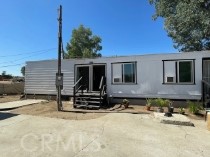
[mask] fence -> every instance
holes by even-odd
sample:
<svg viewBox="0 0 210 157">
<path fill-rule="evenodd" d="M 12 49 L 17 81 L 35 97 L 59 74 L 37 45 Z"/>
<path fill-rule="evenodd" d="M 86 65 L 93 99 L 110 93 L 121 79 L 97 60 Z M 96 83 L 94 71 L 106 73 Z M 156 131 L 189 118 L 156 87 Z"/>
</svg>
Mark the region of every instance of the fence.
<svg viewBox="0 0 210 157">
<path fill-rule="evenodd" d="M 0 82 L 0 95 L 7 94 L 20 94 L 24 93 L 24 83 L 22 82 L 15 83 L 11 82 Z"/>
</svg>

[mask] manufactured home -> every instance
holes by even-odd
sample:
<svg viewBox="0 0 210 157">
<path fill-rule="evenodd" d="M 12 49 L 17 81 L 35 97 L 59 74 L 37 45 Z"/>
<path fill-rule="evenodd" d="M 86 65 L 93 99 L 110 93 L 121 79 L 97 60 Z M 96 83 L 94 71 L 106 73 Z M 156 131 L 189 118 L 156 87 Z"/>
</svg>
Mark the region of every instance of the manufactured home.
<svg viewBox="0 0 210 157">
<path fill-rule="evenodd" d="M 62 91 L 62 95 L 72 97 L 80 93 L 86 93 L 86 97 L 89 97 L 91 92 L 92 95 L 103 92 L 102 94 L 107 96 L 107 100 L 113 101 L 126 98 L 131 99 L 160 98 L 164 98 L 176 100 L 201 100 L 203 92 L 202 85 L 202 79 L 206 82 L 210 83 L 210 51 L 203 51 L 201 52 L 173 53 L 165 54 L 152 54 L 131 56 L 113 57 L 105 57 L 93 59 L 68 59 L 62 60 L 63 86 Z M 26 63 L 25 80 L 25 95 L 46 95 L 51 96 L 56 95 L 56 88 L 55 84 L 57 68 L 57 60 L 46 60 L 42 61 L 30 61 Z"/>
</svg>

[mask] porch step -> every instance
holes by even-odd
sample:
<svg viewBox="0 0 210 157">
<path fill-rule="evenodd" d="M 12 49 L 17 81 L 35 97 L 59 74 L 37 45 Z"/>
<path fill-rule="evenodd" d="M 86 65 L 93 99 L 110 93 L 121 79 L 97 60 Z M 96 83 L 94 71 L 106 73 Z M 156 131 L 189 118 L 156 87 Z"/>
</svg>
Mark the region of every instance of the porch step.
<svg viewBox="0 0 210 157">
<path fill-rule="evenodd" d="M 78 95 L 76 95 L 76 99 L 75 101 L 74 108 L 78 108 L 93 109 L 100 109 L 101 106 L 105 99 L 106 95 L 106 92 L 104 95 L 100 95 L 100 93 L 98 92 L 90 92 L 86 93 L 78 93 Z"/>
<path fill-rule="evenodd" d="M 97 101 L 86 101 L 80 100 L 76 100 L 76 102 L 84 103 L 91 104 L 99 104 L 101 102 Z"/>
<path fill-rule="evenodd" d="M 80 93 L 79 96 L 85 96 L 83 97 L 88 96 L 100 96 L 100 93 Z"/>
<path fill-rule="evenodd" d="M 90 105 L 86 106 L 90 109 L 100 109 L 100 106 Z"/>
<path fill-rule="evenodd" d="M 94 100 L 92 99 L 96 100 L 100 100 L 100 97 L 80 97 L 82 96 L 78 97 L 78 99 L 82 100 L 80 99 L 89 99 Z"/>
<path fill-rule="evenodd" d="M 84 105 L 78 104 L 74 104 L 74 108 L 79 108 L 92 109 L 100 109 L 100 106 L 96 105 Z"/>
</svg>

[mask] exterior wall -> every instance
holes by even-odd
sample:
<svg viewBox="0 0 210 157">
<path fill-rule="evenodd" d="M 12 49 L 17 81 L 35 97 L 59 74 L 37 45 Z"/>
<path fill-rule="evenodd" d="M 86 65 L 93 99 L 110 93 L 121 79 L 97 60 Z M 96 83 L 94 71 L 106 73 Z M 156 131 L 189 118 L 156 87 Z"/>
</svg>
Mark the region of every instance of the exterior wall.
<svg viewBox="0 0 210 157">
<path fill-rule="evenodd" d="M 56 95 L 56 90 L 55 81 L 57 69 L 57 61 L 55 60 L 53 61 L 47 61 L 27 62 L 26 65 L 26 69 L 25 74 L 26 72 L 25 79 L 25 93 L 28 94 L 41 94 Z M 74 83 L 74 61 L 62 61 L 62 71 L 64 74 L 64 87 L 62 91 L 63 96 L 64 95 L 72 95 L 72 91 L 73 91 L 72 87 Z"/>
<path fill-rule="evenodd" d="M 136 56 L 118 57 L 104 58 L 92 59 L 88 59 L 68 60 L 62 61 L 62 71 L 64 74 L 64 89 L 62 94 L 67 95 L 72 95 L 72 87 L 74 83 L 74 64 L 96 64 L 105 63 L 107 72 L 107 92 L 108 96 L 116 97 L 149 98 L 156 98 L 158 97 L 174 99 L 201 99 L 201 91 L 202 69 L 202 58 L 210 58 L 210 52 L 191 52 L 189 53 L 162 54 L 148 55 Z M 26 83 L 25 92 L 29 94 L 56 94 L 55 83 L 55 74 L 57 70 L 57 61 L 39 61 L 37 62 L 28 62 L 26 66 Z M 180 84 L 163 84 L 163 60 L 173 60 L 176 59 L 190 59 L 188 60 L 195 59 L 195 84 L 184 85 Z M 111 63 L 116 63 L 119 62 L 136 62 L 137 66 L 137 80 L 136 84 L 112 84 L 112 67 Z M 168 73 L 170 70 L 170 66 L 166 68 Z"/>
<path fill-rule="evenodd" d="M 196 74 L 195 76 L 196 84 L 190 85 L 168 84 L 163 84 L 163 61 L 161 60 L 168 59 L 191 59 L 190 56 L 189 56 L 178 58 L 175 56 L 168 58 L 168 56 L 160 57 L 153 56 L 150 58 L 146 58 L 137 61 L 137 84 L 131 85 L 112 85 L 110 89 L 111 93 L 113 97 L 129 97 L 150 98 L 158 98 L 156 97 L 175 99 L 200 99 L 201 97 L 201 92 L 202 66 L 202 59 L 200 58 L 196 60 Z"/>
</svg>

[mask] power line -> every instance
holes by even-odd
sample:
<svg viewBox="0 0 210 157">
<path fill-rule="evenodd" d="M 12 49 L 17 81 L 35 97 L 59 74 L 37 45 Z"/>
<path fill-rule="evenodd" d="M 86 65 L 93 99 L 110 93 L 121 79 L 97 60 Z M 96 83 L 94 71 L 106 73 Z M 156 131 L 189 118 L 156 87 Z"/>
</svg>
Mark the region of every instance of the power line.
<svg viewBox="0 0 210 157">
<path fill-rule="evenodd" d="M 36 53 L 36 54 L 25 57 L 11 61 L 4 62 L 0 63 L 1 64 L 10 63 L 14 63 L 21 60 L 35 56 L 42 54 L 43 54 L 50 51 L 51 50 L 48 50 L 40 53 Z"/>
<path fill-rule="evenodd" d="M 35 53 L 40 52 L 54 50 L 58 48 L 51 48 L 47 49 L 41 50 L 30 52 L 21 53 L 13 55 L 12 54 L 10 55 L 11 54 L 7 55 L 0 56 L 0 57 L 4 58 L 3 57 L 15 56 L 19 56 L 22 55 Z"/>
<path fill-rule="evenodd" d="M 8 67 L 21 65 L 26 64 L 24 63 L 21 63 L 17 64 L 13 64 L 4 66 L 0 66 L 0 68 L 3 68 Z"/>
</svg>

